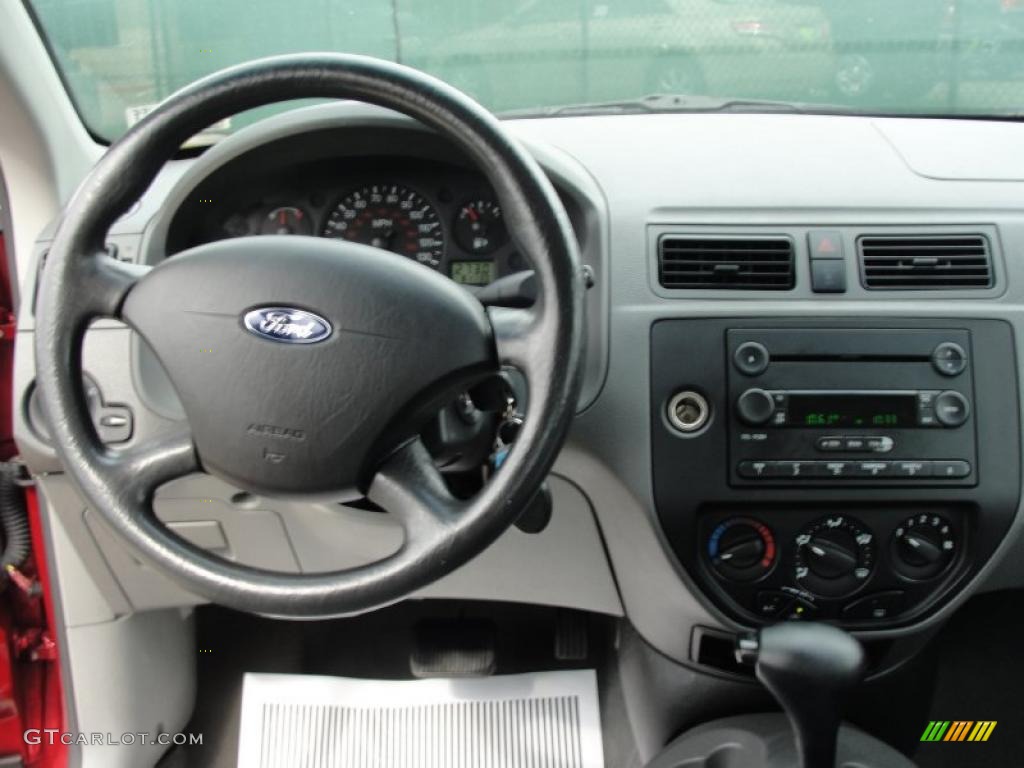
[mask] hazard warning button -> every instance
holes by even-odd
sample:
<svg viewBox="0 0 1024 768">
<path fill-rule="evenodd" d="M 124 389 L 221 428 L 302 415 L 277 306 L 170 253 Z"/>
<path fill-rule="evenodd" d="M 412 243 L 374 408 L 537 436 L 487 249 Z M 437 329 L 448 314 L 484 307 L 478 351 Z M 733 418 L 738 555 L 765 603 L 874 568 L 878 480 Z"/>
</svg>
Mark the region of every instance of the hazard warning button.
<svg viewBox="0 0 1024 768">
<path fill-rule="evenodd" d="M 841 233 L 833 230 L 813 230 L 808 233 L 810 255 L 812 259 L 842 259 L 844 255 Z"/>
</svg>

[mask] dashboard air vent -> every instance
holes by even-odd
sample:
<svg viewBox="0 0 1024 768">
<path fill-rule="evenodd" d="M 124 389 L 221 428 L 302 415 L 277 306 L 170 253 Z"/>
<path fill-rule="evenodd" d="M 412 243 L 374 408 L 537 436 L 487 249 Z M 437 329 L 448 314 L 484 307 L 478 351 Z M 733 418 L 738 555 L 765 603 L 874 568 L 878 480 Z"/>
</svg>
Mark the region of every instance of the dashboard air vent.
<svg viewBox="0 0 1024 768">
<path fill-rule="evenodd" d="M 987 238 L 980 235 L 864 236 L 858 240 L 864 287 L 873 290 L 920 290 L 981 289 L 993 286 L 990 252 Z"/>
<path fill-rule="evenodd" d="M 794 286 L 794 263 L 792 242 L 787 238 L 730 238 L 672 235 L 664 235 L 659 241 L 659 279 L 662 287 L 674 289 L 775 290 L 791 290 Z"/>
</svg>

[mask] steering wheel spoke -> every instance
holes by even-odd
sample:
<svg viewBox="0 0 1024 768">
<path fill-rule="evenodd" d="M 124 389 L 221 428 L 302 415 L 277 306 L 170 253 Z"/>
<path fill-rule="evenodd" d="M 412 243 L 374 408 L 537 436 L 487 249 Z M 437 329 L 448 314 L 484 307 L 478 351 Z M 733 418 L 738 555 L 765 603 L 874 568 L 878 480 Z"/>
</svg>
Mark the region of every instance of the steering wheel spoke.
<svg viewBox="0 0 1024 768">
<path fill-rule="evenodd" d="M 167 482 L 201 470 L 201 465 L 195 450 L 191 430 L 186 422 L 177 422 L 173 426 L 131 448 L 123 450 L 108 450 L 103 455 L 107 466 L 117 481 L 116 487 L 119 493 L 128 497 L 132 502 L 148 507 L 148 503 L 157 488 Z"/>
<path fill-rule="evenodd" d="M 539 316 L 534 308 L 520 309 L 501 307 L 488 307 L 487 311 L 491 323 L 499 364 L 517 368 L 529 375 L 535 365 L 539 355 L 543 355 L 543 350 L 538 348 L 539 334 Z"/>
<path fill-rule="evenodd" d="M 407 547 L 414 547 L 422 540 L 433 538 L 457 518 L 463 506 L 449 491 L 441 474 L 421 440 L 417 438 L 405 444 L 390 456 L 378 470 L 367 492 L 367 498 L 398 518 L 402 523 L 408 538 Z"/>
<path fill-rule="evenodd" d="M 77 280 L 81 289 L 75 293 L 78 304 L 77 310 L 88 318 L 101 317 L 111 317 L 120 319 L 122 306 L 125 298 L 132 288 L 152 267 L 125 262 L 115 259 L 104 250 L 82 257 L 77 266 Z"/>
</svg>

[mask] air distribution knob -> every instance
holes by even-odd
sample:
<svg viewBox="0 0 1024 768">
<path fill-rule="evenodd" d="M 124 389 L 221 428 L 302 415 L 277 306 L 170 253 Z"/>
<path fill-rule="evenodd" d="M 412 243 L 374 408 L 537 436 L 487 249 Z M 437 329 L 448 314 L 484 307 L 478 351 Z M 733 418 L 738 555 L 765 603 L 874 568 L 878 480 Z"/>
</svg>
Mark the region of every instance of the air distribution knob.
<svg viewBox="0 0 1024 768">
<path fill-rule="evenodd" d="M 740 420 L 750 426 L 759 426 L 768 423 L 775 411 L 775 401 L 770 393 L 762 389 L 753 388 L 747 390 L 740 395 L 737 401 L 737 414 Z"/>
<path fill-rule="evenodd" d="M 805 560 L 811 571 L 824 579 L 836 579 L 853 573 L 858 563 L 858 547 L 852 536 L 845 531 L 830 531 L 813 536 L 805 546 Z"/>
</svg>

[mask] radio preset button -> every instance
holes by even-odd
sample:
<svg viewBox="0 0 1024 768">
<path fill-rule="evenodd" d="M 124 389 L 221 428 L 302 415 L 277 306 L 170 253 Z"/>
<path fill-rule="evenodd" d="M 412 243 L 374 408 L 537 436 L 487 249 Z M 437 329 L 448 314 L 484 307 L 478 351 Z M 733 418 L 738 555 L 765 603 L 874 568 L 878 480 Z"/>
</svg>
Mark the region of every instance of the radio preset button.
<svg viewBox="0 0 1024 768">
<path fill-rule="evenodd" d="M 969 405 L 967 399 L 957 391 L 944 391 L 935 398 L 934 410 L 936 419 L 945 427 L 960 427 L 967 421 L 969 414 Z"/>
<path fill-rule="evenodd" d="M 737 414 L 741 421 L 751 426 L 760 426 L 769 422 L 776 410 L 776 404 L 772 394 L 762 389 L 748 389 L 740 395 L 737 401 Z"/>
<path fill-rule="evenodd" d="M 817 470 L 816 475 L 827 478 L 840 478 L 853 476 L 853 463 L 837 461 L 838 462 L 817 462 Z"/>
<path fill-rule="evenodd" d="M 932 366 L 941 374 L 952 377 L 961 374 L 967 367 L 967 354 L 961 346 L 952 342 L 945 342 L 938 345 L 932 353 Z"/>
<path fill-rule="evenodd" d="M 932 477 L 933 466 L 931 461 L 898 461 L 893 464 L 894 475 L 906 479 L 923 478 Z"/>
<path fill-rule="evenodd" d="M 855 467 L 856 476 L 864 478 L 883 477 L 892 475 L 893 463 L 886 461 L 863 461 L 857 463 Z"/>
<path fill-rule="evenodd" d="M 955 479 L 964 478 L 969 476 L 971 472 L 971 466 L 967 461 L 957 460 L 949 461 L 936 461 L 932 462 L 932 476 L 936 478 Z"/>
<path fill-rule="evenodd" d="M 737 471 L 741 477 L 752 479 L 757 479 L 770 476 L 769 469 L 774 462 L 760 461 L 743 461 L 739 463 Z"/>
<path fill-rule="evenodd" d="M 743 374 L 749 376 L 755 376 L 765 372 L 770 362 L 770 354 L 765 346 L 757 342 L 745 342 L 735 350 L 733 358 L 735 367 Z"/>
<path fill-rule="evenodd" d="M 781 461 L 775 463 L 774 476 L 782 478 L 796 478 L 805 476 L 805 462 L 793 461 Z"/>
</svg>

